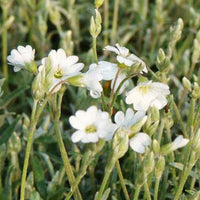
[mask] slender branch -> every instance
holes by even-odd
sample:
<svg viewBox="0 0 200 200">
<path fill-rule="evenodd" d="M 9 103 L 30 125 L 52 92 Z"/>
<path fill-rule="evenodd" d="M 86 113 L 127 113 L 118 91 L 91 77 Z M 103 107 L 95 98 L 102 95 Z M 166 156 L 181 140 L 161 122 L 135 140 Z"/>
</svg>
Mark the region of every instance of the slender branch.
<svg viewBox="0 0 200 200">
<path fill-rule="evenodd" d="M 31 124 L 30 131 L 28 137 L 26 149 L 24 162 L 21 181 L 20 199 L 20 200 L 24 200 L 25 192 L 25 185 L 27 172 L 29 160 L 32 144 L 33 138 L 35 131 L 38 120 L 40 115 L 46 104 L 47 100 L 46 99 L 40 107 L 39 106 L 37 111 L 37 109 L 38 101 L 36 100 L 34 100 L 34 103 L 31 118 Z"/>
<path fill-rule="evenodd" d="M 113 42 L 115 42 L 116 36 L 117 26 L 118 20 L 118 16 L 119 4 L 119 0 L 115 0 L 114 4 L 114 8 L 113 23 L 111 37 Z"/>
<path fill-rule="evenodd" d="M 147 200 L 151 200 L 151 197 L 149 189 L 148 182 L 146 181 L 145 180 L 144 187 Z"/>
<path fill-rule="evenodd" d="M 116 161 L 116 166 L 118 174 L 120 180 L 120 184 L 121 184 L 124 194 L 126 200 L 130 200 L 128 192 L 125 184 L 123 176 L 120 165 L 119 160 Z"/>
<path fill-rule="evenodd" d="M 98 63 L 97 53 L 96 42 L 96 37 L 93 37 L 93 49 L 94 59 L 95 63 Z"/>
<path fill-rule="evenodd" d="M 137 186 L 137 188 L 136 188 L 133 200 L 138 200 L 140 192 L 141 186 Z"/>
</svg>

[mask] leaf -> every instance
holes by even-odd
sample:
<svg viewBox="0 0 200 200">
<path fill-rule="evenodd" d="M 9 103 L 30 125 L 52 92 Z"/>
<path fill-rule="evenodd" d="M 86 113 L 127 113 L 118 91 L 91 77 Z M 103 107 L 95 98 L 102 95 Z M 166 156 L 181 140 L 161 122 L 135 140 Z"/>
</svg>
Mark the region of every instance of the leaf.
<svg viewBox="0 0 200 200">
<path fill-rule="evenodd" d="M 107 200 L 109 196 L 111 189 L 109 188 L 107 188 L 105 192 L 104 192 L 102 197 L 101 200 Z"/>
<path fill-rule="evenodd" d="M 10 126 L 9 124 L 9 127 L 5 130 L 0 138 L 0 145 L 3 145 L 1 144 L 6 143 L 14 131 L 18 122 L 20 118 L 19 116 L 17 119 L 16 118 Z"/>
<path fill-rule="evenodd" d="M 31 159 L 31 166 L 33 171 L 34 179 L 36 186 L 37 189 L 40 193 L 42 197 L 45 197 L 46 195 L 46 189 L 45 189 L 46 187 L 44 178 L 44 174 L 42 166 L 40 161 L 36 156 L 32 156 Z"/>
<path fill-rule="evenodd" d="M 183 169 L 183 164 L 182 163 L 174 162 L 173 163 L 169 163 L 170 165 L 171 166 L 172 166 L 182 171 Z M 195 172 L 194 171 L 190 171 L 190 176 L 192 176 L 194 178 L 199 179 L 199 175 Z"/>
<path fill-rule="evenodd" d="M 31 193 L 30 200 L 42 200 L 39 193 L 37 191 L 34 191 Z"/>
<path fill-rule="evenodd" d="M 1 101 L 0 102 L 0 109 L 4 108 L 5 107 L 14 99 L 21 94 L 30 87 L 28 86 L 23 86 L 15 90 L 9 94 Z"/>
</svg>

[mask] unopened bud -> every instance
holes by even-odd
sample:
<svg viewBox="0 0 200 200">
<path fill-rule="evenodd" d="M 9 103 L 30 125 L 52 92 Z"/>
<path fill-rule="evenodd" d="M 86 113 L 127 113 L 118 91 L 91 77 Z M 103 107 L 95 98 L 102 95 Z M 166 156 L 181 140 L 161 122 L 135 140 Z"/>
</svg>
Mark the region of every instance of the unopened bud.
<svg viewBox="0 0 200 200">
<path fill-rule="evenodd" d="M 158 52 L 157 61 L 159 64 L 163 62 L 164 61 L 166 57 L 165 53 L 161 47 Z"/>
<path fill-rule="evenodd" d="M 83 83 L 83 75 L 75 75 L 77 76 L 73 76 L 67 79 L 67 83 L 70 85 L 77 87 L 86 87 L 86 84 Z"/>
<path fill-rule="evenodd" d="M 198 152 L 200 152 L 200 130 L 199 128 L 192 142 L 192 147 L 193 151 Z"/>
<path fill-rule="evenodd" d="M 155 164 L 154 158 L 154 154 L 155 153 L 151 152 L 144 158 L 144 174 L 148 175 L 149 174 L 153 171 Z"/>
<path fill-rule="evenodd" d="M 8 151 L 10 152 L 14 152 L 18 153 L 21 149 L 21 141 L 19 137 L 16 133 L 15 131 L 9 139 L 8 146 Z"/>
<path fill-rule="evenodd" d="M 200 96 L 200 87 L 197 82 L 194 82 L 193 91 L 192 92 L 192 96 L 194 99 L 198 99 Z"/>
<path fill-rule="evenodd" d="M 155 175 L 157 179 L 160 179 L 163 173 L 165 166 L 165 160 L 164 156 L 159 156 L 158 160 L 155 165 Z"/>
<path fill-rule="evenodd" d="M 153 145 L 151 146 L 153 146 L 153 150 L 155 154 L 158 154 L 160 151 L 160 146 L 157 140 L 154 139 L 153 141 Z"/>
<path fill-rule="evenodd" d="M 124 156 L 124 154 L 128 151 L 129 141 L 128 134 L 125 134 L 127 133 L 120 129 L 115 133 L 113 140 L 112 145 L 113 152 L 114 150 L 114 155 L 113 155 L 116 159 L 116 160 Z"/>
<path fill-rule="evenodd" d="M 91 36 L 95 38 L 96 36 L 96 27 L 94 18 L 92 15 L 90 22 L 90 34 L 93 35 Z"/>
<path fill-rule="evenodd" d="M 35 62 L 33 61 L 29 63 L 25 63 L 25 66 L 27 70 L 31 73 L 36 74 L 37 72 L 37 66 Z"/>
<path fill-rule="evenodd" d="M 95 0 L 95 4 L 96 8 L 97 8 L 101 7 L 104 1 L 105 0 Z"/>
<path fill-rule="evenodd" d="M 192 89 L 191 84 L 191 82 L 185 77 L 184 76 L 182 80 L 184 88 L 188 90 L 189 91 L 193 90 Z"/>
</svg>

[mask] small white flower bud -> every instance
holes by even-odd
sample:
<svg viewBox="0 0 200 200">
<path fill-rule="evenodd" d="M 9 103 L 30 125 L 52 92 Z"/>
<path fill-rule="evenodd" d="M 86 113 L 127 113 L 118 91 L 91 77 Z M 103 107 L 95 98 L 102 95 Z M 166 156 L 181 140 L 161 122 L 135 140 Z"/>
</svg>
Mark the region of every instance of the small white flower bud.
<svg viewBox="0 0 200 200">
<path fill-rule="evenodd" d="M 182 80 L 184 88 L 188 90 L 189 91 L 193 90 L 192 89 L 191 84 L 191 82 L 185 77 L 184 76 Z"/>
</svg>

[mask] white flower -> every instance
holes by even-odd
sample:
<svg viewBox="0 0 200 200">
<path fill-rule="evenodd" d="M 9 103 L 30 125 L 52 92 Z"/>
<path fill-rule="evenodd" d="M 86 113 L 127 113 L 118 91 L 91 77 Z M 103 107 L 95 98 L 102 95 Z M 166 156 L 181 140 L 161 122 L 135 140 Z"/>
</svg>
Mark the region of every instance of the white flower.
<svg viewBox="0 0 200 200">
<path fill-rule="evenodd" d="M 89 70 L 87 72 L 82 74 L 83 76 L 81 80 L 81 81 L 85 86 L 86 84 L 87 89 L 91 91 L 90 92 L 91 97 L 95 98 L 99 98 L 101 95 L 101 91 L 102 93 L 103 89 L 100 83 L 100 82 L 102 79 L 103 78 L 100 72 L 93 63 L 91 66 L 90 64 Z"/>
<path fill-rule="evenodd" d="M 80 110 L 76 112 L 75 116 L 71 116 L 69 119 L 70 125 L 78 131 L 74 132 L 71 138 L 74 143 L 81 141 L 81 142 L 86 143 L 92 142 L 93 143 L 97 142 L 100 138 L 102 138 L 106 140 L 110 140 L 112 137 L 116 129 L 116 125 L 112 123 L 108 113 L 100 110 L 95 106 L 92 106 L 87 109 L 87 111 Z"/>
<path fill-rule="evenodd" d="M 139 128 L 138 131 L 140 130 L 142 126 L 145 122 L 147 118 L 146 114 L 145 116 L 145 111 L 139 111 L 135 113 L 134 112 L 132 109 L 128 108 L 125 114 L 121 111 L 118 111 L 115 115 L 114 120 L 118 127 L 128 131 L 125 133 L 129 134 L 130 139 L 129 140 L 129 144 L 130 146 L 135 152 L 140 153 L 144 153 L 145 151 L 145 147 L 151 144 L 151 139 L 146 133 L 142 133 L 132 134 L 132 130 L 131 129 L 134 125 L 140 121 L 141 123 L 138 128 Z"/>
<path fill-rule="evenodd" d="M 126 102 L 128 104 L 133 104 L 134 109 L 137 110 L 144 110 L 146 111 L 149 107 L 150 106 L 154 106 L 158 109 L 162 109 L 167 103 L 166 95 L 170 94 L 169 88 L 168 85 L 159 82 L 155 82 L 150 81 L 146 82 L 141 83 L 137 86 L 127 93 Z"/>
<path fill-rule="evenodd" d="M 104 50 L 106 50 L 114 52 L 117 54 L 117 61 L 120 63 L 125 65 L 129 67 L 134 65 L 137 64 L 141 64 L 142 68 L 142 72 L 148 73 L 146 72 L 148 72 L 146 66 L 146 65 L 140 58 L 133 54 L 131 54 L 129 53 L 129 49 L 126 48 L 119 45 L 120 44 L 115 44 L 116 47 L 113 46 L 109 46 L 109 45 L 104 48 Z"/>
<path fill-rule="evenodd" d="M 65 80 L 70 77 L 80 74 L 80 70 L 82 70 L 84 66 L 84 64 L 82 63 L 77 63 L 77 62 L 79 58 L 76 56 L 71 56 L 67 57 L 64 50 L 62 49 L 58 49 L 57 51 L 53 50 L 50 51 L 49 56 L 48 56 L 51 62 L 51 66 L 53 71 L 53 78 L 52 83 L 49 90 L 53 89 L 54 88 L 53 92 L 57 92 L 61 87 L 61 84 L 57 84 L 60 82 Z"/>
<path fill-rule="evenodd" d="M 189 141 L 190 140 L 182 137 L 184 136 L 180 135 L 179 136 L 175 138 L 175 139 L 172 143 L 172 148 L 171 146 L 172 150 L 172 151 L 177 150 L 175 149 L 181 148 L 185 146 L 186 146 Z"/>
<path fill-rule="evenodd" d="M 137 111 L 135 114 L 134 111 L 130 108 L 127 109 L 125 115 L 122 111 L 118 111 L 115 115 L 114 120 L 118 127 L 125 129 L 129 129 L 135 124 L 141 120 L 141 119 L 147 119 L 147 116 L 145 115 L 145 111 Z M 145 122 L 147 120 L 143 121 Z"/>
<path fill-rule="evenodd" d="M 25 66 L 29 64 L 34 60 L 35 54 L 35 50 L 29 45 L 24 46 L 26 47 L 22 46 L 18 46 L 17 49 L 14 49 L 12 50 L 10 55 L 6 57 L 8 58 L 7 59 L 9 63 L 9 64 L 14 66 L 14 69 L 12 69 L 16 72 L 20 71 L 21 69 L 27 67 Z"/>
<path fill-rule="evenodd" d="M 133 137 L 131 138 L 129 142 L 130 146 L 135 152 L 140 153 L 141 153 L 141 154 L 145 152 L 145 147 L 149 146 L 151 143 L 151 138 L 145 133 L 140 132 L 138 133 Z"/>
<path fill-rule="evenodd" d="M 126 74 L 121 72 L 119 73 L 117 78 L 116 81 L 115 80 L 116 74 L 117 76 L 118 69 L 117 64 L 112 63 L 105 61 L 101 61 L 97 63 L 99 64 L 92 64 L 91 66 L 97 70 L 102 76 L 102 80 L 112 80 L 111 85 L 111 90 L 113 87 L 114 83 L 115 81 L 115 83 L 114 92 L 116 91 L 119 85 L 124 78 L 126 78 Z M 118 95 L 122 93 L 129 84 L 129 82 L 128 80 L 124 82 L 124 83 L 120 89 Z"/>
<path fill-rule="evenodd" d="M 102 61 L 98 62 L 98 64 L 92 64 L 93 67 L 98 69 L 100 74 L 102 75 L 102 80 L 113 80 L 115 77 L 118 70 L 117 64 L 116 64 L 109 62 L 105 61 Z"/>
</svg>

